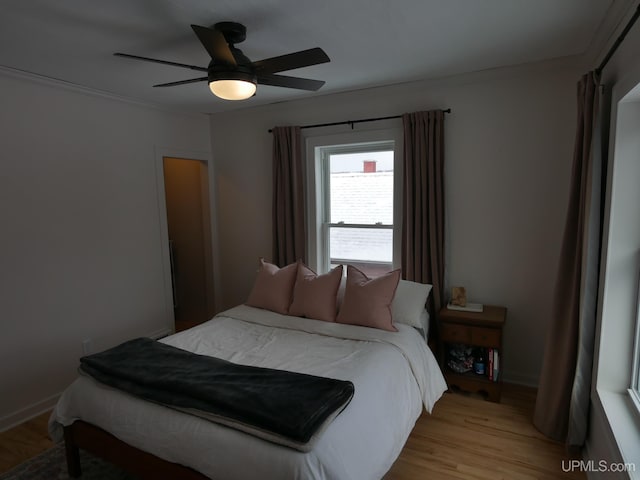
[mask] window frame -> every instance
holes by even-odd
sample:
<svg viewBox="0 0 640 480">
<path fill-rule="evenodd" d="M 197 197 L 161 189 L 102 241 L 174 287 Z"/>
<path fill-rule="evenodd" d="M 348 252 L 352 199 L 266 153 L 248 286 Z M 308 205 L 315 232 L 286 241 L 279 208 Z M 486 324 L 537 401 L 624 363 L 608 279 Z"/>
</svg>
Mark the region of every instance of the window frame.
<svg viewBox="0 0 640 480">
<path fill-rule="evenodd" d="M 330 238 L 332 229 L 350 228 L 357 229 L 394 229 L 394 225 L 378 223 L 371 224 L 359 223 L 331 222 L 331 197 L 330 193 L 331 183 L 330 161 L 332 155 L 348 154 L 353 153 L 394 151 L 394 181 L 395 179 L 395 158 L 397 154 L 394 140 L 381 141 L 341 145 L 321 146 L 317 148 L 317 153 L 320 157 L 322 172 L 322 223 L 321 230 L 322 234 L 319 240 L 322 256 L 321 269 L 327 272 L 333 262 L 330 253 Z M 394 259 L 393 245 L 397 241 L 393 237 L 392 252 L 392 266 Z M 395 184 L 394 186 L 393 199 L 395 208 Z M 347 261 L 349 259 L 337 259 Z"/>
<path fill-rule="evenodd" d="M 403 137 L 401 128 L 349 132 L 351 133 L 311 136 L 306 139 L 307 226 L 307 257 L 309 266 L 319 273 L 325 273 L 330 269 L 329 246 L 329 228 L 345 228 L 351 226 L 355 228 L 387 228 L 387 225 L 345 224 L 330 224 L 330 196 L 325 194 L 329 186 L 329 173 L 328 162 L 331 154 L 370 151 L 380 151 L 392 149 L 394 153 L 393 210 L 393 239 L 392 268 L 398 268 L 400 261 L 400 247 L 402 216 L 402 159 Z"/>
<path fill-rule="evenodd" d="M 636 305 L 635 328 L 635 333 L 633 350 L 631 374 L 630 385 L 628 391 L 628 393 L 636 409 L 636 413 L 640 414 L 640 274 L 638 276 L 638 283 L 636 291 Z M 640 268 L 637 269 L 640 272 Z"/>
<path fill-rule="evenodd" d="M 600 461 L 604 458 L 613 462 L 635 463 L 640 466 L 640 453 L 636 447 L 640 442 L 640 411 L 634 403 L 630 390 L 633 373 L 635 346 L 634 342 L 638 327 L 638 263 L 640 248 L 640 224 L 633 208 L 640 204 L 640 193 L 636 187 L 640 172 L 637 160 L 637 127 L 640 120 L 639 99 L 629 94 L 638 87 L 640 80 L 640 67 L 636 65 L 615 82 L 611 91 L 610 130 L 607 169 L 606 201 L 604 215 L 596 332 L 596 346 L 590 408 L 590 424 L 585 458 L 591 461 Z"/>
</svg>

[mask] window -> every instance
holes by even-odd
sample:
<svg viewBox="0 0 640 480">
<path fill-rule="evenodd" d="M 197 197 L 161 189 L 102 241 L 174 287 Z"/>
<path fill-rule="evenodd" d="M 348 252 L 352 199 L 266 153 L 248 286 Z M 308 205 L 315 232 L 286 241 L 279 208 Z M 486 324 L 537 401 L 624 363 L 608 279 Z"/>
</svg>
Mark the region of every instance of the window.
<svg viewBox="0 0 640 480">
<path fill-rule="evenodd" d="M 636 83 L 617 104 L 613 148 L 613 167 L 607 190 L 609 197 L 608 233 L 605 240 L 606 252 L 604 284 L 602 296 L 601 327 L 601 340 L 598 363 L 597 388 L 620 392 L 626 391 L 635 406 L 636 414 L 640 414 L 640 282 L 639 274 L 640 230 L 637 214 L 640 203 L 640 191 L 637 187 L 640 176 L 640 164 L 638 160 L 640 149 L 637 133 L 640 126 L 640 98 L 637 94 L 640 89 L 640 84 Z"/>
<path fill-rule="evenodd" d="M 352 264 L 370 276 L 376 276 L 387 272 L 398 265 L 398 220 L 399 205 L 397 142 L 392 137 L 387 139 L 358 143 L 327 144 L 315 146 L 313 151 L 315 196 L 313 201 L 315 214 L 312 219 L 310 257 L 315 259 L 317 271 L 323 272 L 340 264 Z"/>
<path fill-rule="evenodd" d="M 639 284 L 636 300 L 636 308 L 635 329 L 636 327 L 634 350 L 632 361 L 632 375 L 629 392 L 632 400 L 636 408 L 640 413 L 640 286 Z"/>
<path fill-rule="evenodd" d="M 600 280 L 597 343 L 597 356 L 595 360 L 596 386 L 590 407 L 592 420 L 586 450 L 598 454 L 598 459 L 588 455 L 589 460 L 600 460 L 602 456 L 615 462 L 640 465 L 640 404 L 638 392 L 640 368 L 639 311 L 639 280 L 640 224 L 637 213 L 640 202 L 640 172 L 638 132 L 640 128 L 640 83 L 640 66 L 636 65 L 615 83 L 612 98 L 610 149 L 607 180 L 607 193 Z"/>
<path fill-rule="evenodd" d="M 394 152 L 392 144 L 332 147 L 321 149 L 323 159 L 325 203 L 323 225 L 325 250 L 330 266 L 349 263 L 357 267 L 369 276 L 382 274 L 392 269 L 393 263 L 393 168 Z"/>
</svg>

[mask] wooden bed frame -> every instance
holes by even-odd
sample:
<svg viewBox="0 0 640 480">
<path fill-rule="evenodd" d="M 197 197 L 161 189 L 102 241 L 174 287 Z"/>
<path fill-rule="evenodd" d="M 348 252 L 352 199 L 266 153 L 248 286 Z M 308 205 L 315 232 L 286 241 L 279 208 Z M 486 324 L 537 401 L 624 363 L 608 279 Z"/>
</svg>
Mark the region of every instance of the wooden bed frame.
<svg viewBox="0 0 640 480">
<path fill-rule="evenodd" d="M 164 460 L 154 455 L 129 445 L 102 429 L 84 421 L 78 420 L 71 425 L 64 427 L 65 448 L 68 473 L 71 478 L 78 478 L 81 474 L 79 448 L 85 450 L 119 467 L 143 480 L 210 480 L 209 478 L 191 468 Z"/>
</svg>

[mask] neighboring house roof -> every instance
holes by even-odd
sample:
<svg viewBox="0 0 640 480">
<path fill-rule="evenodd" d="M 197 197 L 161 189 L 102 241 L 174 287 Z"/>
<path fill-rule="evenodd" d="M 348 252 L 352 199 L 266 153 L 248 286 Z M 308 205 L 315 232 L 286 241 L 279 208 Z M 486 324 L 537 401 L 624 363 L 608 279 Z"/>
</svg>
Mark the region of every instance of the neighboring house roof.
<svg viewBox="0 0 640 480">
<path fill-rule="evenodd" d="M 388 171 L 366 173 L 360 172 L 334 173 L 330 175 L 331 211 L 331 223 L 351 223 L 374 224 L 379 222 L 388 225 L 393 224 L 393 171 Z M 393 249 L 393 231 L 389 229 L 374 229 L 332 228 L 330 235 L 330 253 L 332 258 L 355 260 L 363 260 L 381 262 L 391 262 Z"/>
</svg>

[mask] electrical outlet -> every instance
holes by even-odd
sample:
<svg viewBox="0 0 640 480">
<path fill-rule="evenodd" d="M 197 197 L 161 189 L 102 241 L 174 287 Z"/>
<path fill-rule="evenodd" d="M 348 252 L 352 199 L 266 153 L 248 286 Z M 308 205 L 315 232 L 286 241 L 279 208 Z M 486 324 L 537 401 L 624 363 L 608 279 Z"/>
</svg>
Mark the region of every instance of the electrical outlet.
<svg viewBox="0 0 640 480">
<path fill-rule="evenodd" d="M 92 341 L 89 337 L 88 339 L 84 339 L 82 342 L 82 347 L 83 353 L 84 355 L 88 355 L 92 353 L 93 347 Z"/>
</svg>

